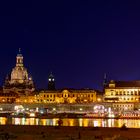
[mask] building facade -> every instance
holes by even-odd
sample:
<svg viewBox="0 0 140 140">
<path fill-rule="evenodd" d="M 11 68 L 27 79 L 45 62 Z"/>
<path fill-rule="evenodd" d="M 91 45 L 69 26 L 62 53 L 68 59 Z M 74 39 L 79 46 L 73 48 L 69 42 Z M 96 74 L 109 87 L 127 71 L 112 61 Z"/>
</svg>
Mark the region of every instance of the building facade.
<svg viewBox="0 0 140 140">
<path fill-rule="evenodd" d="M 43 90 L 41 91 L 37 94 L 29 98 L 27 97 L 26 99 L 22 97 L 21 96 L 18 100 L 17 98 L 17 102 L 24 102 L 24 103 L 28 101 L 30 104 L 31 102 L 38 103 L 43 103 L 60 104 L 58 103 L 62 104 L 69 104 L 69 103 L 73 104 L 77 103 L 81 104 L 82 103 L 92 103 L 97 101 L 96 97 L 96 93 L 97 94 L 95 90 L 91 90 L 85 89 L 81 90 L 71 89 L 66 89 L 62 90 Z"/>
<path fill-rule="evenodd" d="M 112 81 L 114 80 L 110 81 L 108 85 L 105 88 L 105 90 L 104 101 L 109 102 L 139 102 L 140 100 L 140 81 Z"/>
</svg>

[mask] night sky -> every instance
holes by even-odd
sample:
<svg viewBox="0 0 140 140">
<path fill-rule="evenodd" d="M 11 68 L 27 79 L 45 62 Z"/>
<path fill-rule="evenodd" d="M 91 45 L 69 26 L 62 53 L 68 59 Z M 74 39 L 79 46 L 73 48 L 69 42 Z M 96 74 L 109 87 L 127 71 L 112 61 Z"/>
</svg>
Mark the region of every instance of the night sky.
<svg viewBox="0 0 140 140">
<path fill-rule="evenodd" d="M 33 77 L 37 88 L 47 88 L 47 77 L 51 70 L 54 74 L 56 79 L 56 88 L 85 88 L 102 89 L 103 75 L 107 72 L 108 79 L 121 80 L 140 80 L 140 3 L 125 1 L 125 2 L 100 0 L 98 2 L 83 0 L 47 0 L 43 2 L 34 0 L 27 3 L 23 3 L 11 1 L 0 4 L 0 79 L 0 85 L 2 86 L 5 77 L 15 65 L 15 58 L 19 48 L 21 48 L 24 59 L 25 66 Z"/>
</svg>

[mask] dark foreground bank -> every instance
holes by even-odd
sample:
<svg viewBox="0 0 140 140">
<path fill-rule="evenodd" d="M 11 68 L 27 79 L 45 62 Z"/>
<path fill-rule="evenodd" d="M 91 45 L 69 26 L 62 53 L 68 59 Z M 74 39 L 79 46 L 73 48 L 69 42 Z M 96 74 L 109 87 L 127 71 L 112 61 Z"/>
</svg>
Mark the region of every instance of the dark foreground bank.
<svg viewBox="0 0 140 140">
<path fill-rule="evenodd" d="M 55 127 L 45 126 L 21 126 L 7 125 L 3 125 L 5 126 L 0 126 L 0 139 L 7 140 L 15 139 L 16 140 L 25 140 L 23 139 L 30 140 L 122 140 L 120 139 L 127 140 L 136 140 L 140 139 L 140 129 L 124 128 L 106 128 L 88 127 L 66 127 L 60 126 Z"/>
</svg>

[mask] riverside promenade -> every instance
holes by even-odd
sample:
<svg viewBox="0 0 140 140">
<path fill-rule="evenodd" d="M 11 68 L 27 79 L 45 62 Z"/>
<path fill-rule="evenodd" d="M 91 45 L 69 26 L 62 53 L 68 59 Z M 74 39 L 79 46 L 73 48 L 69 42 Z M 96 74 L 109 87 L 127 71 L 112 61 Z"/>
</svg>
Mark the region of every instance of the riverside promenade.
<svg viewBox="0 0 140 140">
<path fill-rule="evenodd" d="M 3 125 L 5 126 L 0 126 L 0 140 L 13 140 L 11 139 L 18 140 L 140 140 L 140 129 L 130 128 L 126 129 L 116 128 L 106 128 L 88 127 L 73 127 L 57 126 L 53 127 L 49 126 L 33 126 L 7 125 Z"/>
</svg>

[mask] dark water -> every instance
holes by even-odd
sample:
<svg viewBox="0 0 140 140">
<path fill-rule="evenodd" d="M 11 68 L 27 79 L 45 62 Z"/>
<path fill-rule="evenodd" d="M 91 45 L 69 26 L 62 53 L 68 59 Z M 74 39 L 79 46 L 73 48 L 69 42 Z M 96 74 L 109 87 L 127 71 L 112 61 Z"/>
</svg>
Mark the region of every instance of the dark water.
<svg viewBox="0 0 140 140">
<path fill-rule="evenodd" d="M 63 126 L 80 126 L 89 127 L 87 126 L 94 127 L 120 127 L 125 123 L 127 127 L 132 128 L 140 128 L 140 120 L 136 119 L 138 120 L 132 119 L 89 119 L 83 118 L 75 119 L 71 119 L 65 118 L 67 119 L 62 119 L 63 121 Z M 0 124 L 3 125 L 9 124 L 16 125 L 36 125 L 53 126 L 57 126 L 58 124 L 58 120 L 59 120 L 58 118 L 52 119 L 46 119 L 30 118 L 10 118 L 0 117 Z"/>
</svg>

